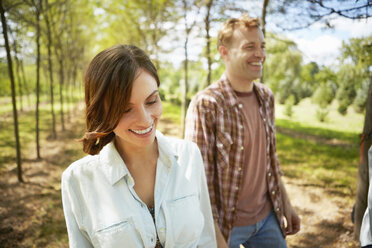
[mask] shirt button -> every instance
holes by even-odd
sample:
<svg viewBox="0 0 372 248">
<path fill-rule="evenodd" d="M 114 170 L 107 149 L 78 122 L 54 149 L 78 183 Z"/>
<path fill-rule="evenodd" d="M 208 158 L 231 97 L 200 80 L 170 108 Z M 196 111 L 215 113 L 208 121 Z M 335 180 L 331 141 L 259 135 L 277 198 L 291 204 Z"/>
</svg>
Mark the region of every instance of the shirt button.
<svg viewBox="0 0 372 248">
<path fill-rule="evenodd" d="M 239 128 L 242 129 L 243 127 L 243 125 L 239 125 Z"/>
<path fill-rule="evenodd" d="M 151 240 L 152 244 L 154 242 L 154 238 L 152 236 Z"/>
<path fill-rule="evenodd" d="M 276 211 L 279 212 L 280 210 L 279 206 L 278 208 L 277 206 Z"/>
<path fill-rule="evenodd" d="M 270 177 L 271 176 L 271 172 L 268 172 L 268 176 Z"/>
<path fill-rule="evenodd" d="M 235 211 L 235 207 L 231 207 L 233 208 L 230 210 Z"/>
<path fill-rule="evenodd" d="M 241 171 L 243 169 L 240 167 L 239 166 L 238 171 Z"/>
<path fill-rule="evenodd" d="M 266 118 L 263 118 L 263 121 L 266 122 Z"/>
<path fill-rule="evenodd" d="M 236 185 L 235 190 L 238 190 L 240 188 L 237 186 Z"/>
<path fill-rule="evenodd" d="M 242 146 L 241 145 L 240 150 L 244 150 L 244 147 Z"/>
<path fill-rule="evenodd" d="M 223 144 L 219 143 L 217 145 L 218 148 L 223 148 Z"/>
<path fill-rule="evenodd" d="M 275 196 L 275 191 L 274 190 L 271 192 L 273 196 L 274 194 Z"/>
<path fill-rule="evenodd" d="M 238 107 L 241 108 L 244 106 L 241 104 L 239 104 Z"/>
</svg>

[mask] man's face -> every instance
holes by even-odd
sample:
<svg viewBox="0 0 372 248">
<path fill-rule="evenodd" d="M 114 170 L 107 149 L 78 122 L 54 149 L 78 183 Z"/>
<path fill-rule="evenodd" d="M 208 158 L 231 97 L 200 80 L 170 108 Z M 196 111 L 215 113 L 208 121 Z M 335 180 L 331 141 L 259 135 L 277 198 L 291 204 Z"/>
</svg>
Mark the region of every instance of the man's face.
<svg viewBox="0 0 372 248">
<path fill-rule="evenodd" d="M 265 44 L 264 37 L 262 31 L 258 28 L 244 28 L 240 27 L 235 29 L 230 44 L 223 49 L 221 54 L 225 62 L 226 69 L 230 75 L 234 78 L 241 80 L 248 81 L 252 81 L 262 76 L 262 72 L 263 64 L 265 60 L 266 56 L 265 51 Z"/>
</svg>

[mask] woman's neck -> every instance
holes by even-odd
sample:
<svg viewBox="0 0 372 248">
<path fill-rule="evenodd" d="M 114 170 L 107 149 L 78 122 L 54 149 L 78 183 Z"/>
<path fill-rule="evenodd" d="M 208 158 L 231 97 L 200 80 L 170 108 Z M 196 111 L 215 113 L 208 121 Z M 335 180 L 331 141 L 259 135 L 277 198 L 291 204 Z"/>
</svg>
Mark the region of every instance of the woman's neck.
<svg viewBox="0 0 372 248">
<path fill-rule="evenodd" d="M 128 169 L 135 168 L 138 166 L 152 166 L 157 160 L 159 155 L 158 150 L 158 146 L 156 138 L 153 143 L 150 145 L 146 147 L 139 147 L 127 145 L 121 144 L 123 143 L 116 140 L 115 141 L 115 145 L 120 155 L 124 161 Z"/>
</svg>

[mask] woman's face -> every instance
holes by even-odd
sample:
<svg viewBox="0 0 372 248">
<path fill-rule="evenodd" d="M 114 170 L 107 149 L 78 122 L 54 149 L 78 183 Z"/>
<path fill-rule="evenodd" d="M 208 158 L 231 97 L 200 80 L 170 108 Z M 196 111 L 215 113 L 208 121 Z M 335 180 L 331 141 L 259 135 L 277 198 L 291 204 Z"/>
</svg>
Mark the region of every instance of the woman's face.
<svg viewBox="0 0 372 248">
<path fill-rule="evenodd" d="M 154 143 L 157 123 L 162 113 L 162 105 L 158 90 L 157 82 L 152 76 L 151 74 L 146 71 L 141 69 L 138 73 L 133 85 L 129 104 L 115 129 L 113 130 L 116 136 L 116 142 L 119 142 L 121 147 L 144 148 Z"/>
</svg>

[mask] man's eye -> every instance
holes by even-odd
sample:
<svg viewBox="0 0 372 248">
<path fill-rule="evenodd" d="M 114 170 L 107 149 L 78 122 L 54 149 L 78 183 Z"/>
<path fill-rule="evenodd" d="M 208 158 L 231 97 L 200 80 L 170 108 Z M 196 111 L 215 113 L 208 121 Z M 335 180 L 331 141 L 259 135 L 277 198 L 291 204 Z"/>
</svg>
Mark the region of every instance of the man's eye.
<svg viewBox="0 0 372 248">
<path fill-rule="evenodd" d="M 123 112 L 125 113 L 129 113 L 131 110 L 131 108 L 127 109 Z"/>
</svg>

